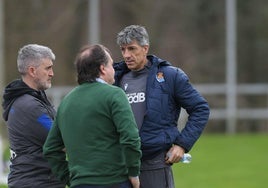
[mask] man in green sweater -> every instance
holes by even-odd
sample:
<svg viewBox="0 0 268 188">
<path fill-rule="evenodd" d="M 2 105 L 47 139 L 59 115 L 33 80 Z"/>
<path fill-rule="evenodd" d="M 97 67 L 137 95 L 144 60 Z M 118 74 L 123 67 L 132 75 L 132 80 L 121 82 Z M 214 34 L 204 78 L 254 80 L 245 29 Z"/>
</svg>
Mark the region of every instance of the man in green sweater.
<svg viewBox="0 0 268 188">
<path fill-rule="evenodd" d="M 141 152 L 140 149 L 140 140 L 136 123 L 126 96 L 122 89 L 112 85 L 114 82 L 114 75 L 113 62 L 109 50 L 101 45 L 84 46 L 79 53 L 75 61 L 79 86 L 73 89 L 62 101 L 58 109 L 55 121 L 43 148 L 45 157 L 51 165 L 53 173 L 62 181 L 73 188 L 138 188 L 140 183 L 139 178 Z"/>
</svg>

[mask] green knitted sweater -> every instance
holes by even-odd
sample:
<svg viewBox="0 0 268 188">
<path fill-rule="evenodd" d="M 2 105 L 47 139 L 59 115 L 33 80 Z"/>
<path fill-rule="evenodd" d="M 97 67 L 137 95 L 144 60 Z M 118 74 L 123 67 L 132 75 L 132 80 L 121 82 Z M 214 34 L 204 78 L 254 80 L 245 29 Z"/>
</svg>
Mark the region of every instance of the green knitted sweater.
<svg viewBox="0 0 268 188">
<path fill-rule="evenodd" d="M 119 87 L 97 82 L 93 83 L 85 83 L 74 88 L 62 101 L 58 109 L 55 121 L 44 146 L 44 154 L 51 166 L 53 171 L 61 180 L 66 182 L 72 186 L 83 184 L 93 184 L 102 185 L 122 182 L 127 180 L 129 176 L 139 176 L 141 151 L 140 150 L 140 140 L 136 123 L 129 104 L 124 92 Z M 66 153 L 61 149 L 66 148 Z"/>
</svg>

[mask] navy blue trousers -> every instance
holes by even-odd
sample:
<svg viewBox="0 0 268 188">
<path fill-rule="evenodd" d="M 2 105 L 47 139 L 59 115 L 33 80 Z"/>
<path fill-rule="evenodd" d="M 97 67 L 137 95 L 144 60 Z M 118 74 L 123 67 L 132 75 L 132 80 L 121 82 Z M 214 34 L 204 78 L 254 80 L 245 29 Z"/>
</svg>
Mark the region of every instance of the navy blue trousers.
<svg viewBox="0 0 268 188">
<path fill-rule="evenodd" d="M 132 186 L 130 182 L 128 181 L 125 181 L 125 182 L 109 185 L 80 185 L 73 187 L 76 188 L 132 188 Z"/>
</svg>

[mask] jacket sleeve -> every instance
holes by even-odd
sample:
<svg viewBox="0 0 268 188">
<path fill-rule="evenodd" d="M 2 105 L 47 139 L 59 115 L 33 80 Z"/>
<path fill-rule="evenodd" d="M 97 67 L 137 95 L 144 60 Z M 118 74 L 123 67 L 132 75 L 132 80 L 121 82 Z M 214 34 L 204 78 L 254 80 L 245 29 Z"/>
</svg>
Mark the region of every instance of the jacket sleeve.
<svg viewBox="0 0 268 188">
<path fill-rule="evenodd" d="M 14 102 L 13 107 L 16 112 L 17 113 L 10 113 L 10 117 L 13 116 L 12 118 L 9 118 L 9 123 L 17 126 L 10 126 L 9 128 L 13 130 L 15 129 L 16 132 L 21 131 L 23 131 L 23 135 L 32 143 L 41 147 L 42 147 L 47 137 L 49 131 L 52 125 L 53 121 L 49 114 L 48 113 L 46 106 L 37 99 L 29 95 L 23 95 L 25 96 L 19 98 Z"/>
<path fill-rule="evenodd" d="M 64 150 L 64 144 L 57 123 L 57 117 L 49 133 L 45 143 L 43 147 L 43 152 L 44 156 L 48 161 L 52 169 L 53 174 L 57 177 L 63 182 L 69 185 L 69 176 L 68 163 L 66 159 L 66 154 Z"/>
<path fill-rule="evenodd" d="M 178 69 L 178 73 L 175 80 L 175 94 L 176 102 L 187 111 L 188 115 L 188 120 L 186 123 L 185 127 L 177 137 L 174 143 L 184 148 L 186 152 L 190 152 L 189 151 L 200 136 L 206 125 L 209 117 L 209 106 L 207 102 L 204 98 L 191 84 L 188 77 L 182 70 Z"/>
</svg>

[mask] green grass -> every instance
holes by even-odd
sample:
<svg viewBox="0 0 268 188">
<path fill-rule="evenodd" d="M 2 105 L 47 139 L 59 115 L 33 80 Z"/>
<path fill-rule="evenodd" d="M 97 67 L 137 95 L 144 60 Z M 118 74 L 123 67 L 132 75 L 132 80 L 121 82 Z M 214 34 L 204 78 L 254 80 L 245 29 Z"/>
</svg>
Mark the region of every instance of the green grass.
<svg viewBox="0 0 268 188">
<path fill-rule="evenodd" d="M 268 141 L 268 135 L 253 134 L 241 135 L 235 135 L 231 136 L 222 134 L 223 135 L 203 134 L 191 151 L 192 157 L 192 162 L 189 164 L 184 164 L 180 163 L 173 165 L 173 169 L 176 187 L 177 188 L 241 188 L 239 187 L 248 188 L 261 188 L 267 186 L 268 178 L 268 151 L 267 147 Z M 6 186 L 0 186 L 0 188 L 6 188 Z"/>
<path fill-rule="evenodd" d="M 189 188 L 235 188 L 239 187 L 248 188 L 261 188 L 266 186 L 268 178 L 268 152 L 267 147 L 268 139 L 268 135 L 249 135 L 202 135 L 190 153 L 192 154 L 192 162 L 188 164 L 177 163 L 173 167 L 176 188 L 184 187 Z"/>
</svg>

